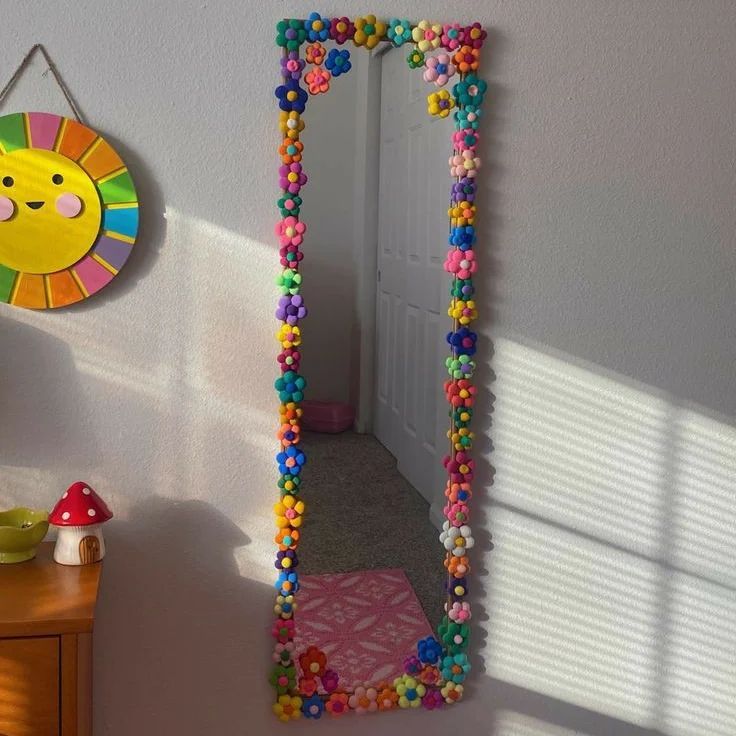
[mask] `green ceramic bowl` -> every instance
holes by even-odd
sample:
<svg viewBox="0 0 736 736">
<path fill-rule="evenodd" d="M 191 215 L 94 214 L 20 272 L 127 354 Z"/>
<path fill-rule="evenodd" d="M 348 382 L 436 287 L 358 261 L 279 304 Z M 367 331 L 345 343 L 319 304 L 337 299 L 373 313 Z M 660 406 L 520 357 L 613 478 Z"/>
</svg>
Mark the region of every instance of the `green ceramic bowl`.
<svg viewBox="0 0 736 736">
<path fill-rule="evenodd" d="M 20 507 L 0 513 L 0 564 L 15 563 L 32 559 L 36 554 L 37 548 L 47 533 L 49 524 L 47 511 Z"/>
</svg>

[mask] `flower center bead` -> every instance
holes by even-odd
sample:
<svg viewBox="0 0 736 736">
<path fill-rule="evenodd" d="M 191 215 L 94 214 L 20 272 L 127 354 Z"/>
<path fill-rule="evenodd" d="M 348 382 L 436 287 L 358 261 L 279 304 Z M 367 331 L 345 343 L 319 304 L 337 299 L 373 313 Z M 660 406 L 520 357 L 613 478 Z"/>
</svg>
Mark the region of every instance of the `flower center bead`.
<svg viewBox="0 0 736 736">
<path fill-rule="evenodd" d="M 399 25 L 395 27 L 395 34 L 400 36 L 404 34 L 404 30 L 403 26 Z"/>
<path fill-rule="evenodd" d="M 425 39 L 429 41 L 431 41 L 435 39 L 436 35 L 434 31 L 430 29 L 429 29 L 425 31 Z"/>
<path fill-rule="evenodd" d="M 365 24 L 363 29 L 365 33 L 365 34 L 369 36 L 374 34 L 375 32 L 375 26 L 372 24 L 369 23 Z"/>
<path fill-rule="evenodd" d="M 290 172 L 287 177 L 287 178 L 291 183 L 295 183 L 298 179 L 298 175 L 294 172 Z"/>
<path fill-rule="evenodd" d="M 340 23 L 339 21 L 336 27 L 339 33 L 343 33 L 347 31 L 347 25 L 346 23 L 341 21 Z"/>
<path fill-rule="evenodd" d="M 406 696 L 408 700 L 412 701 L 416 699 L 417 695 L 416 691 L 412 689 L 410 689 L 406 691 Z"/>
<path fill-rule="evenodd" d="M 290 28 L 286 31 L 285 35 L 287 39 L 291 40 L 295 39 L 297 35 L 295 29 Z"/>
<path fill-rule="evenodd" d="M 447 71 L 447 65 L 442 63 L 438 63 L 436 67 L 436 71 L 440 74 L 445 74 Z"/>
<path fill-rule="evenodd" d="M 475 97 L 478 93 L 478 89 L 476 85 L 471 85 L 468 90 L 469 94 Z"/>
<path fill-rule="evenodd" d="M 296 91 L 290 90 L 292 91 L 287 92 L 286 96 L 288 101 L 295 101 L 298 97 L 298 95 Z"/>
<path fill-rule="evenodd" d="M 323 24 L 321 20 L 317 20 L 312 23 L 313 30 L 319 31 L 323 29 Z"/>
</svg>

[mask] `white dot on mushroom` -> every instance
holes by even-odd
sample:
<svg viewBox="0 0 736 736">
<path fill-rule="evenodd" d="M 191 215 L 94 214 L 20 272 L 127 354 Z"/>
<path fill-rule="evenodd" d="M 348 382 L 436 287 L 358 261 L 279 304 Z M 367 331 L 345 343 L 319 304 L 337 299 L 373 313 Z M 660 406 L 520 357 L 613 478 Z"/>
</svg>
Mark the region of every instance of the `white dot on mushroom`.
<svg viewBox="0 0 736 736">
<path fill-rule="evenodd" d="M 82 489 L 82 493 L 85 495 L 89 495 L 91 492 L 89 488 L 86 487 Z"/>
<path fill-rule="evenodd" d="M 62 519 L 64 520 L 68 520 L 70 516 L 70 512 L 65 512 L 63 513 L 62 514 Z"/>
<path fill-rule="evenodd" d="M 96 514 L 96 513 L 95 509 L 91 508 L 87 512 L 90 517 L 94 517 Z"/>
</svg>

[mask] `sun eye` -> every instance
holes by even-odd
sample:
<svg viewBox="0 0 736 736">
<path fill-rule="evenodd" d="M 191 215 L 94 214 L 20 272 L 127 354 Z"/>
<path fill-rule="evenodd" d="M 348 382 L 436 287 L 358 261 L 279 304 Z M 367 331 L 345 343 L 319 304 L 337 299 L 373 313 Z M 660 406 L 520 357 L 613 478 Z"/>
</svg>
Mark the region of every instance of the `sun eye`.
<svg viewBox="0 0 736 736">
<path fill-rule="evenodd" d="M 6 187 L 12 187 L 14 183 L 14 179 L 13 178 L 9 176 L 5 176 L 2 180 L 3 185 Z"/>
<path fill-rule="evenodd" d="M 57 185 L 59 185 L 63 183 L 64 179 L 62 175 L 57 173 L 52 176 L 52 182 Z"/>
</svg>

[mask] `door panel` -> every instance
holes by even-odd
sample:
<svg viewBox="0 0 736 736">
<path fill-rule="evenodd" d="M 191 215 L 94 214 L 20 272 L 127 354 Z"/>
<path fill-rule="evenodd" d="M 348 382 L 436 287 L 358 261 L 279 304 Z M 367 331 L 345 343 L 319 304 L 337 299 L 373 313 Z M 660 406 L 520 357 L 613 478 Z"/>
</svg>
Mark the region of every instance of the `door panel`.
<svg viewBox="0 0 736 736">
<path fill-rule="evenodd" d="M 443 398 L 441 366 L 447 354 L 444 338 L 448 322 L 444 315 L 448 298 L 448 287 L 442 265 L 445 257 L 450 178 L 447 167 L 452 128 L 451 121 L 431 119 L 426 112 L 426 85 L 417 71 L 408 69 L 401 51 L 388 51 L 382 58 L 382 69 L 379 200 L 377 312 L 376 321 L 378 351 L 374 417 L 376 437 L 396 456 L 399 470 L 431 504 L 444 490 L 444 473 L 441 462 L 447 443 L 445 435 L 449 423 Z"/>
<path fill-rule="evenodd" d="M 59 736 L 59 640 L 55 637 L 42 638 L 0 639 L 0 733 L 4 736 Z"/>
</svg>

